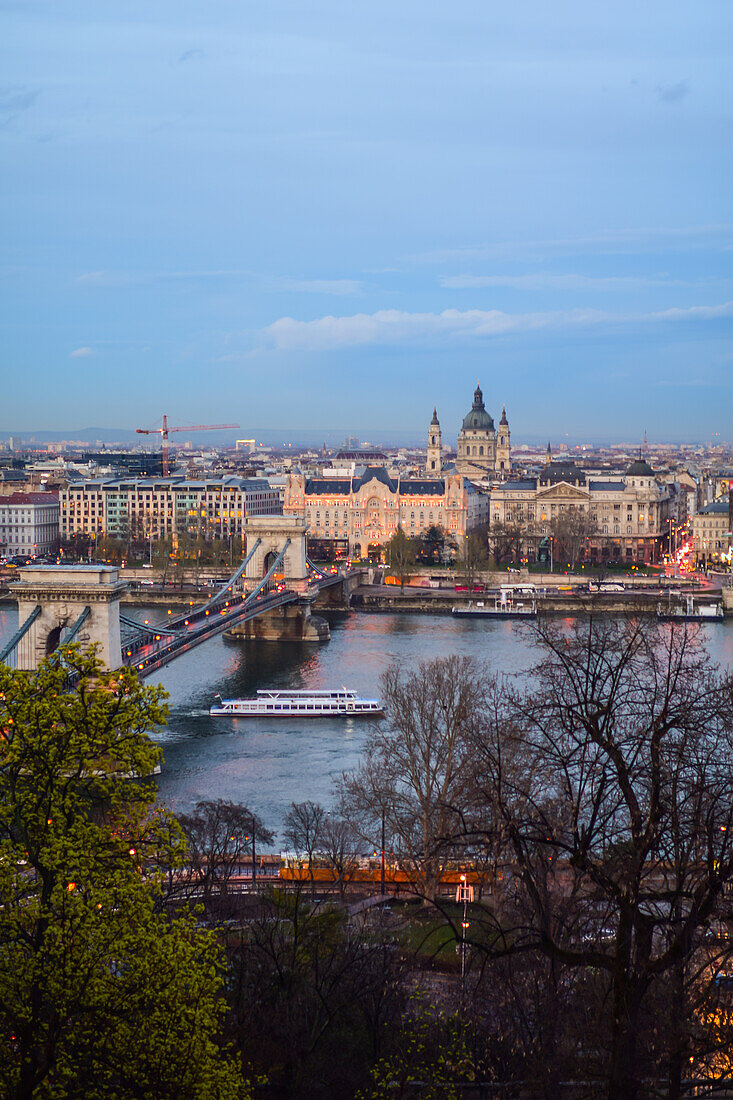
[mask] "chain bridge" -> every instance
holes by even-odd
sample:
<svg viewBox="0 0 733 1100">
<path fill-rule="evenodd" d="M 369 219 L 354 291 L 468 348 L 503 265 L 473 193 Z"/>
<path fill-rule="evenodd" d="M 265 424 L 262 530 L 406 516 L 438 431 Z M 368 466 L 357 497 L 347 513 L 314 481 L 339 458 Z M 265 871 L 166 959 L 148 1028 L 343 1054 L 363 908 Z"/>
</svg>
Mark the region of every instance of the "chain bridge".
<svg viewBox="0 0 733 1100">
<path fill-rule="evenodd" d="M 31 566 L 19 569 L 20 580 L 11 586 L 19 608 L 18 630 L 0 651 L 0 661 L 20 669 L 36 669 L 42 660 L 74 641 L 86 647 L 96 643 L 106 668 L 113 669 L 125 666 L 136 668 L 140 677 L 145 677 L 214 636 L 227 631 L 236 636 L 265 640 L 324 641 L 329 637 L 328 623 L 312 614 L 312 609 L 324 606 L 347 608 L 350 592 L 360 576 L 360 570 L 324 572 L 308 559 L 305 520 L 294 516 L 255 516 L 247 522 L 247 552 L 243 562 L 209 599 L 179 616 L 168 616 L 165 621 L 142 623 L 120 610 L 120 600 L 127 588 L 115 567 L 99 565 L 79 566 Z"/>
</svg>

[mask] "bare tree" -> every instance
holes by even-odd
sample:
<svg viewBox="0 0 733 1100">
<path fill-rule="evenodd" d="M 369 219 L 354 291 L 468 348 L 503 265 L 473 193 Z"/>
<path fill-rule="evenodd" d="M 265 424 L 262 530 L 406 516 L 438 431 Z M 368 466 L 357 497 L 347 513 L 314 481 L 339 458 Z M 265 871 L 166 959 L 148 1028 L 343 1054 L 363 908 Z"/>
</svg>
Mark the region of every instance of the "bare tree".
<svg viewBox="0 0 733 1100">
<path fill-rule="evenodd" d="M 202 895 L 205 904 L 210 904 L 214 898 L 227 894 L 230 881 L 237 872 L 243 858 L 252 861 L 252 879 L 255 880 L 256 844 L 272 844 L 274 834 L 265 827 L 259 816 L 244 805 L 219 799 L 214 801 L 204 800 L 197 803 L 192 813 L 181 815 L 179 819 L 188 841 L 188 860 L 187 871 L 181 882 L 184 891 Z"/>
<path fill-rule="evenodd" d="M 666 1073 L 669 1097 L 680 1097 L 684 1069 L 696 1052 L 690 1048 L 690 1005 L 730 949 L 711 945 L 708 936 L 715 921 L 730 916 L 724 889 L 733 879 L 733 776 L 730 765 L 733 742 L 733 676 L 721 677 L 693 634 L 687 629 L 643 626 L 637 621 L 591 621 L 573 630 L 540 622 L 536 635 L 543 652 L 531 689 L 522 691 L 500 682 L 493 685 L 494 706 L 487 706 L 485 723 L 474 745 L 474 783 L 471 797 L 461 803 L 466 837 L 505 846 L 502 908 L 493 929 L 497 952 L 538 951 L 574 973 L 600 976 L 608 1008 L 606 1065 L 601 1067 L 610 1099 L 636 1100 L 642 1076 Z M 674 1005 L 674 1018 L 663 1042 L 655 1034 L 660 1014 L 650 1011 L 663 993 Z M 482 811 L 491 825 L 480 824 Z"/>
<path fill-rule="evenodd" d="M 523 545 L 527 532 L 519 523 L 496 521 L 491 524 L 489 535 L 489 539 L 492 555 L 497 565 L 507 562 L 517 561 L 521 558 Z"/>
<path fill-rule="evenodd" d="M 466 534 L 463 540 L 463 545 L 459 547 L 458 569 L 465 578 L 467 584 L 472 587 L 477 573 L 481 570 L 486 569 L 488 565 L 488 538 L 486 526 L 481 526 Z"/>
<path fill-rule="evenodd" d="M 428 900 L 434 900 L 450 851 L 445 842 L 449 829 L 450 805 L 456 803 L 467 774 L 469 733 L 481 710 L 483 691 L 478 666 L 470 658 L 454 656 L 421 663 L 413 673 L 394 665 L 382 677 L 381 694 L 387 717 L 387 725 L 377 724 L 368 735 L 363 761 L 355 772 L 342 775 L 340 789 L 344 812 L 370 844 L 379 836 L 384 822 L 384 834 L 398 864 L 406 871 L 415 891 Z"/>
<path fill-rule="evenodd" d="M 320 803 L 307 801 L 299 803 L 292 803 L 285 817 L 283 834 L 285 842 L 300 858 L 306 857 L 312 898 L 315 893 L 314 860 L 323 842 L 326 817 L 326 811 Z"/>
<path fill-rule="evenodd" d="M 550 531 L 555 543 L 555 562 L 565 561 L 570 568 L 574 569 L 587 545 L 588 541 L 597 531 L 596 525 L 589 513 L 583 508 L 570 506 L 551 519 L 550 526 Z"/>
<path fill-rule="evenodd" d="M 351 823 L 347 819 L 334 815 L 329 812 L 323 825 L 319 845 L 319 853 L 336 878 L 340 899 L 344 900 L 345 886 L 353 877 L 359 863 L 358 846 L 358 836 Z"/>
</svg>

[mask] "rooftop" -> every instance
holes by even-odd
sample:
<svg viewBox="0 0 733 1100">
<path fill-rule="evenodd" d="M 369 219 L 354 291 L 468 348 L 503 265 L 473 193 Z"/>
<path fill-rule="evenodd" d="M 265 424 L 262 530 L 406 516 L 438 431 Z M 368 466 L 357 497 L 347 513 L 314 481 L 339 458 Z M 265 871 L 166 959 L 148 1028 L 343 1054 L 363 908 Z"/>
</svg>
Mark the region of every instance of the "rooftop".
<svg viewBox="0 0 733 1100">
<path fill-rule="evenodd" d="M 24 492 L 16 491 L 6 496 L 0 497 L 0 505 L 12 504 L 15 505 L 26 505 L 30 504 L 45 505 L 58 503 L 58 496 L 56 493 L 44 492 Z"/>
</svg>

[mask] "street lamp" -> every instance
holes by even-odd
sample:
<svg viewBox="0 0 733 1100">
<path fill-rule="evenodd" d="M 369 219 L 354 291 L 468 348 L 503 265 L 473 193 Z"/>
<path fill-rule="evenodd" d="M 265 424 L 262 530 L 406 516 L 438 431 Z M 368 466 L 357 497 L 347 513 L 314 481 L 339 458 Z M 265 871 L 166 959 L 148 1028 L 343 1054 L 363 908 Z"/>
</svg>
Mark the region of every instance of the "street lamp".
<svg viewBox="0 0 733 1100">
<path fill-rule="evenodd" d="M 382 807 L 381 824 L 381 867 L 380 890 L 381 896 L 384 896 L 386 892 L 385 873 L 385 816 L 384 807 Z"/>
<path fill-rule="evenodd" d="M 473 902 L 473 886 L 467 883 L 467 877 L 465 873 L 460 874 L 460 881 L 456 893 L 456 902 L 463 902 L 462 930 L 460 950 L 461 956 L 461 977 L 462 993 L 463 995 L 465 984 L 466 942 L 466 934 L 469 927 L 469 923 L 467 919 L 467 905 L 469 901 Z"/>
</svg>

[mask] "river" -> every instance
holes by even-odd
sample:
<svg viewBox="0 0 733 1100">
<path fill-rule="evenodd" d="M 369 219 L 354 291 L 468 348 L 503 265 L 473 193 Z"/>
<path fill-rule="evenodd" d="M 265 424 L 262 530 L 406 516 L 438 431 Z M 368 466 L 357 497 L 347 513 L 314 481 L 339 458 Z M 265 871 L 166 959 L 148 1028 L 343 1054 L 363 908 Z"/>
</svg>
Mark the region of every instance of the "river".
<svg viewBox="0 0 733 1100">
<path fill-rule="evenodd" d="M 155 734 L 165 756 L 159 783 L 160 798 L 176 810 L 188 810 L 198 799 L 223 797 L 248 804 L 276 831 L 290 802 L 311 799 L 330 805 L 333 777 L 358 763 L 368 725 L 366 719 L 234 719 L 209 717 L 208 710 L 215 692 L 231 697 L 250 695 L 262 687 L 321 689 L 346 686 L 369 696 L 377 695 L 380 674 L 393 660 L 412 665 L 418 661 L 452 653 L 472 655 L 497 672 L 522 673 L 537 659 L 528 625 L 517 621 L 456 620 L 448 616 L 352 613 L 330 615 L 331 640 L 320 644 L 246 642 L 217 637 L 181 656 L 155 675 L 169 694 L 170 716 L 168 726 Z M 733 618 L 701 628 L 710 654 L 724 668 L 733 668 Z M 0 642 L 17 628 L 17 611 L 13 604 L 0 604 Z M 160 607 L 125 609 L 139 619 L 161 617 Z"/>
</svg>

